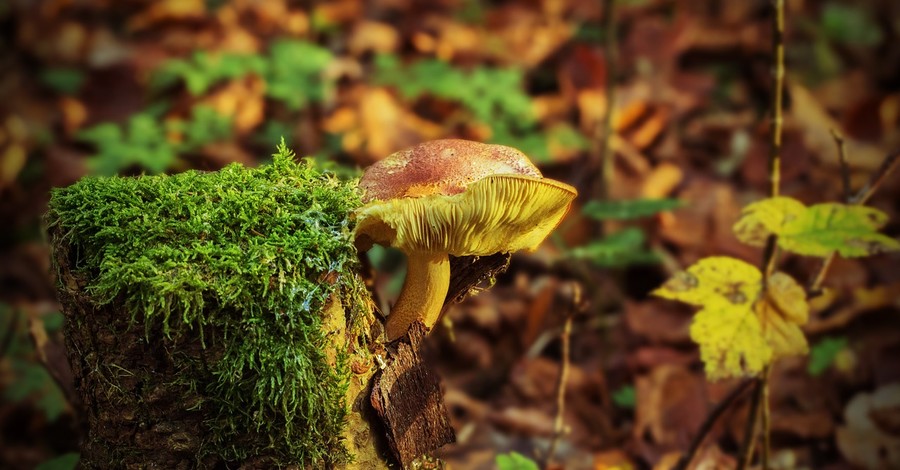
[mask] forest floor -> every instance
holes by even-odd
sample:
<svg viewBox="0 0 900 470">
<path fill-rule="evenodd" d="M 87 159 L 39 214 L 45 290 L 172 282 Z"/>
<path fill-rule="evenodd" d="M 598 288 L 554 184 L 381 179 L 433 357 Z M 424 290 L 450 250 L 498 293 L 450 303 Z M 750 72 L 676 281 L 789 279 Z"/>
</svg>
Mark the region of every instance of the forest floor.
<svg viewBox="0 0 900 470">
<path fill-rule="evenodd" d="M 694 309 L 649 295 L 676 272 L 707 256 L 732 256 L 759 265 L 763 250 L 741 244 L 731 230 L 744 205 L 767 196 L 772 84 L 772 10 L 770 2 L 637 0 L 615 2 L 615 45 L 608 46 L 603 2 L 574 0 L 310 1 L 11 1 L 0 6 L 0 250 L 0 468 L 70 468 L 81 435 L 66 394 L 72 387 L 60 331 L 61 319 L 41 223 L 51 188 L 68 185 L 85 175 L 159 173 L 265 162 L 282 135 L 291 147 L 349 177 L 392 152 L 431 138 L 454 137 L 512 145 L 531 156 L 546 176 L 577 186 L 581 196 L 555 235 L 534 253 L 518 253 L 494 286 L 453 306 L 426 346 L 428 361 L 440 372 L 458 441 L 437 452 L 454 469 L 494 468 L 497 456 L 514 451 L 542 463 L 556 440 L 550 468 L 671 468 L 697 433 L 709 413 L 741 380 L 709 381 L 690 333 Z M 804 327 L 811 353 L 778 361 L 770 378 L 772 468 L 900 468 L 900 271 L 895 253 L 857 259 L 836 259 Z M 900 3 L 893 1 L 786 1 L 786 68 L 781 192 L 807 204 L 845 200 L 844 176 L 855 193 L 900 143 Z M 752 394 L 744 393 L 714 426 L 693 463 L 700 468 L 733 468 L 744 436 Z M 588 202 L 606 197 L 612 200 L 679 199 L 680 207 L 638 219 L 605 221 L 602 226 L 613 240 L 601 240 Z M 892 173 L 868 203 L 890 217 L 883 233 L 895 238 L 900 234 L 900 172 Z M 607 188 L 598 183 L 609 89 L 613 91 L 613 172 Z M 785 254 L 780 268 L 805 284 L 816 275 L 819 260 Z M 558 378 L 567 364 L 561 434 L 556 426 Z M 385 302 L 397 293 L 396 279 L 378 285 Z M 843 170 L 833 132 L 844 138 L 848 166 Z M 572 320 L 567 359 L 561 338 L 568 315 Z M 390 255 L 379 266 L 391 271 Z"/>
</svg>

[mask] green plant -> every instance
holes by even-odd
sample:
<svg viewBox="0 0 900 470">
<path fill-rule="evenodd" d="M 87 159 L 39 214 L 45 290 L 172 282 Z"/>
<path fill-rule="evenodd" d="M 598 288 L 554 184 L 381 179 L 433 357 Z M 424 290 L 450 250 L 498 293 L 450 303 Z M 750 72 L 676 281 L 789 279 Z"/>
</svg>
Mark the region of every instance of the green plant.
<svg viewBox="0 0 900 470">
<path fill-rule="evenodd" d="M 74 470 L 78 464 L 80 456 L 78 453 L 66 453 L 46 461 L 38 465 L 34 470 Z"/>
<path fill-rule="evenodd" d="M 289 109 L 296 111 L 314 102 L 320 102 L 326 98 L 330 84 L 323 76 L 323 71 L 333 59 L 333 54 L 327 49 L 306 41 L 283 39 L 272 42 L 266 55 L 229 53 L 213 54 L 199 50 L 189 59 L 178 59 L 169 61 L 153 74 L 151 81 L 151 89 L 159 91 L 182 81 L 191 95 L 196 96 L 204 94 L 217 84 L 229 79 L 235 79 L 253 74 L 261 77 L 266 82 L 266 96 L 282 103 Z"/>
<path fill-rule="evenodd" d="M 848 339 L 845 337 L 826 337 L 814 345 L 810 348 L 808 368 L 808 373 L 813 376 L 818 376 L 822 374 L 835 363 L 835 361 L 840 353 L 848 348 Z"/>
<path fill-rule="evenodd" d="M 88 167 L 93 174 L 104 175 L 112 175 L 130 167 L 137 166 L 147 170 L 151 174 L 162 173 L 171 167 L 183 153 L 194 151 L 209 143 L 224 139 L 231 135 L 230 119 L 205 106 L 197 106 L 192 111 L 191 118 L 186 120 L 176 119 L 160 122 L 160 118 L 149 112 L 140 113 L 130 117 L 125 124 L 104 123 L 84 130 L 77 134 L 77 140 L 91 144 L 96 148 L 96 153 L 88 159 Z M 179 141 L 170 136 L 181 134 L 183 138 Z"/>
<path fill-rule="evenodd" d="M 0 334 L 5 350 L 0 352 L 0 361 L 8 361 L 10 373 L 9 382 L 3 391 L 3 398 L 15 403 L 29 400 L 43 413 L 48 421 L 55 421 L 67 407 L 67 401 L 47 370 L 36 358 L 34 348 L 27 331 L 25 314 L 2 302 L 0 306 L 0 323 L 5 331 Z M 57 332 L 62 326 L 63 316 L 58 312 L 42 316 L 44 327 L 48 333 Z M 6 331 L 7 326 L 13 327 Z"/>
<path fill-rule="evenodd" d="M 190 94 L 197 96 L 204 94 L 214 85 L 224 80 L 242 77 L 252 73 L 262 75 L 268 66 L 266 60 L 263 56 L 248 54 L 214 54 L 204 51 L 197 51 L 188 59 L 178 59 L 167 61 L 151 76 L 150 89 L 155 90 L 166 88 L 180 81 L 183 82 Z"/>
<path fill-rule="evenodd" d="M 582 246 L 574 247 L 567 251 L 567 256 L 574 259 L 585 260 L 602 267 L 622 267 L 643 264 L 653 264 L 659 262 L 659 256 L 646 248 L 646 236 L 644 231 L 637 227 L 628 227 L 601 239 L 592 241 Z M 660 212 L 669 211 L 681 206 L 681 202 L 676 199 L 640 199 L 620 201 L 589 201 L 581 210 L 585 216 L 599 221 L 614 220 L 631 220 L 651 216 Z"/>
<path fill-rule="evenodd" d="M 615 391 L 612 396 L 613 403 L 622 408 L 630 409 L 634 409 L 636 405 L 636 391 L 633 385 L 626 385 Z"/>
<path fill-rule="evenodd" d="M 539 467 L 537 463 L 531 459 L 517 452 L 509 452 L 511 453 L 498 455 L 495 460 L 498 470 L 539 470 Z"/>
<path fill-rule="evenodd" d="M 334 57 L 329 50 L 305 41 L 283 39 L 272 43 L 266 55 L 229 53 L 213 54 L 203 51 L 195 52 L 191 58 L 169 60 L 151 75 L 150 89 L 159 92 L 181 82 L 192 96 L 201 96 L 223 81 L 255 74 L 264 80 L 266 97 L 281 103 L 290 111 L 297 111 L 313 103 L 322 102 L 328 95 L 331 86 L 322 73 Z M 194 106 L 188 118 L 161 120 L 170 107 L 164 102 L 159 101 L 150 104 L 146 110 L 130 117 L 123 123 L 103 123 L 79 132 L 76 138 L 95 147 L 97 152 L 87 160 L 92 174 L 112 175 L 135 166 L 154 174 L 161 173 L 171 168 L 183 154 L 195 151 L 210 143 L 228 140 L 232 135 L 231 119 L 206 106 Z M 80 85 L 79 76 L 63 71 L 59 71 L 44 78 L 51 86 L 67 90 Z M 280 121 L 263 128 L 261 135 L 266 142 L 291 134 Z"/>
<path fill-rule="evenodd" d="M 75 68 L 59 67 L 48 68 L 41 71 L 38 76 L 41 83 L 53 90 L 59 93 L 69 95 L 75 94 L 79 91 L 84 82 L 86 77 L 84 72 Z"/>
</svg>

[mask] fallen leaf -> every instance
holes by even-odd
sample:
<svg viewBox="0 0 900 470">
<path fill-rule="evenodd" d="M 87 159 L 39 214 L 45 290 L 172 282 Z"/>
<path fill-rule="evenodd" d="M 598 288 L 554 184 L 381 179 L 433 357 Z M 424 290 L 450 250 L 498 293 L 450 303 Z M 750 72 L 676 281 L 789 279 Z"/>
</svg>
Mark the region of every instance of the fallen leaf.
<svg viewBox="0 0 900 470">
<path fill-rule="evenodd" d="M 257 76 L 248 76 L 242 79 L 232 80 L 201 100 L 197 104 L 211 107 L 220 115 L 230 117 L 235 131 L 238 135 L 243 135 L 255 128 L 263 121 L 265 110 L 265 81 Z"/>
<path fill-rule="evenodd" d="M 360 98 L 355 106 L 342 108 L 333 117 L 326 120 L 325 128 L 330 132 L 342 134 L 342 146 L 344 150 L 357 156 L 363 162 L 369 163 L 383 158 L 396 151 L 423 141 L 440 137 L 443 133 L 443 128 L 437 124 L 428 121 L 405 109 L 397 99 L 384 88 L 366 88 L 359 90 Z"/>
<path fill-rule="evenodd" d="M 355 26 L 348 40 L 348 48 L 353 55 L 358 56 L 366 52 L 387 53 L 392 53 L 396 51 L 400 43 L 400 39 L 398 31 L 392 26 L 386 23 L 371 21 L 362 21 Z"/>
<path fill-rule="evenodd" d="M 822 161 L 834 168 L 838 168 L 839 164 L 838 152 L 831 131 L 835 130 L 842 134 L 846 133 L 807 89 L 795 81 L 790 81 L 788 85 L 791 100 L 790 115 L 795 123 L 803 129 L 806 144 L 814 154 L 819 156 Z M 847 155 L 853 155 L 847 162 L 851 167 L 869 170 L 875 170 L 881 163 L 886 153 L 877 146 L 848 138 L 845 141 Z"/>
<path fill-rule="evenodd" d="M 641 197 L 647 199 L 657 199 L 666 197 L 673 192 L 676 187 L 681 183 L 684 177 L 684 172 L 680 166 L 667 162 L 662 162 L 654 168 L 647 176 L 642 184 Z"/>
<path fill-rule="evenodd" d="M 655 447 L 669 449 L 686 447 L 689 443 L 690 437 L 700 426 L 706 413 L 708 402 L 706 387 L 702 378 L 692 373 L 687 368 L 671 365 L 663 365 L 652 370 L 648 375 L 638 377 L 635 383 L 637 398 L 633 436 L 642 441 L 646 435 Z"/>
<path fill-rule="evenodd" d="M 871 393 L 859 393 L 850 400 L 844 411 L 845 425 L 838 428 L 836 434 L 838 448 L 848 461 L 863 468 L 874 469 L 900 468 L 900 394 L 900 382 L 883 386 Z"/>
<path fill-rule="evenodd" d="M 59 108 L 62 114 L 63 126 L 65 133 L 70 136 L 83 127 L 88 117 L 88 112 L 83 102 L 77 99 L 68 96 L 60 97 L 59 104 Z"/>
<path fill-rule="evenodd" d="M 132 31 L 138 31 L 143 30 L 163 21 L 173 21 L 202 18 L 206 15 L 206 6 L 204 0 L 159 0 L 150 3 L 148 7 L 130 19 L 127 23 L 127 28 Z"/>
</svg>

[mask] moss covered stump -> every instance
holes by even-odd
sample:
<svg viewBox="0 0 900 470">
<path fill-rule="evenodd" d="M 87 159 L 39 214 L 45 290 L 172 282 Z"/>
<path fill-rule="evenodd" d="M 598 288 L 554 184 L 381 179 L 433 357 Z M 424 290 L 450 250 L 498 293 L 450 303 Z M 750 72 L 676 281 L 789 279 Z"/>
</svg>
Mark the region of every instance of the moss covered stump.
<svg viewBox="0 0 900 470">
<path fill-rule="evenodd" d="M 296 160 L 282 145 L 271 164 L 251 170 L 235 164 L 213 173 L 189 172 L 171 176 L 89 178 L 53 192 L 47 222 L 65 315 L 68 354 L 85 407 L 88 430 L 81 454 L 85 467 L 181 468 L 222 467 L 268 468 L 286 466 L 319 468 L 374 461 L 372 437 L 359 413 L 372 371 L 369 332 L 374 322 L 368 295 L 358 275 L 358 258 L 351 239 L 350 212 L 360 204 L 355 188 Z"/>
</svg>

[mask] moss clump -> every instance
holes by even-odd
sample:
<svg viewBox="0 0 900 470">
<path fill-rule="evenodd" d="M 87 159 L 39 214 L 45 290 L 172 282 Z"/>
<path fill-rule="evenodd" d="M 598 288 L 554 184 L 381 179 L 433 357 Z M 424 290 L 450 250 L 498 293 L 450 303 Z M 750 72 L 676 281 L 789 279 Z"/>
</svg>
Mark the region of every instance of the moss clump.
<svg viewBox="0 0 900 470">
<path fill-rule="evenodd" d="M 351 330 L 368 313 L 364 287 L 356 274 L 358 262 L 348 215 L 361 204 L 355 186 L 318 171 L 308 163 L 297 163 L 282 142 L 272 164 L 250 170 L 235 163 L 215 173 L 190 172 L 169 176 L 86 178 L 67 188 L 53 190 L 47 221 L 55 247 L 66 245 L 71 270 L 87 281 L 83 289 L 96 305 L 122 305 L 136 323 L 145 325 L 148 341 L 152 331 L 162 331 L 166 344 L 177 346 L 180 338 L 200 335 L 206 348 L 221 352 L 202 359 L 204 374 L 191 373 L 179 378 L 185 389 L 204 398 L 190 405 L 206 412 L 203 452 L 231 461 L 267 455 L 273 465 L 336 463 L 349 460 L 341 440 L 347 409 L 344 397 L 350 377 L 347 346 L 336 346 L 320 313 L 335 293 L 341 298 Z M 164 354 L 179 354 L 167 346 Z"/>
</svg>

